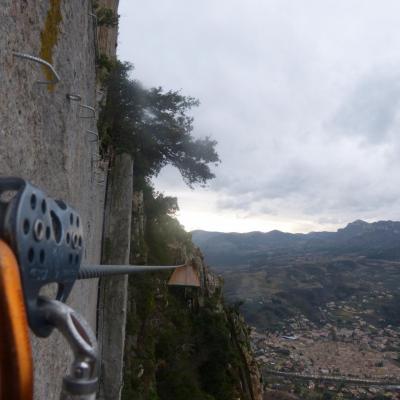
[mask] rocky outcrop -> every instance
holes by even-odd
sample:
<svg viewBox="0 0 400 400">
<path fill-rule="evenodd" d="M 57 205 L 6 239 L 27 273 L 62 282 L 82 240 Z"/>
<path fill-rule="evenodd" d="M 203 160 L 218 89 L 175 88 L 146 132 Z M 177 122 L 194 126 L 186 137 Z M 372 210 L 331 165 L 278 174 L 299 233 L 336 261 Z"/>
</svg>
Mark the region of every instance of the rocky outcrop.
<svg viewBox="0 0 400 400">
<path fill-rule="evenodd" d="M 230 325 L 232 334 L 239 353 L 243 362 L 243 367 L 240 374 L 241 378 L 241 386 L 246 393 L 249 399 L 254 400 L 263 400 L 263 389 L 261 372 L 252 352 L 250 345 L 249 328 L 246 324 L 242 316 L 236 311 L 231 309 L 228 314 L 228 318 Z"/>
<path fill-rule="evenodd" d="M 99 53 L 111 58 L 116 58 L 116 53 L 118 34 L 118 25 L 103 25 L 99 24 L 98 29 L 98 39 Z M 99 0 L 97 3 L 97 10 L 109 10 L 115 18 L 118 18 L 118 12 L 119 0 Z"/>
<path fill-rule="evenodd" d="M 167 243 L 169 261 L 175 263 L 190 262 L 200 279 L 201 288 L 174 286 L 168 286 L 169 273 L 144 274 L 132 276 L 129 281 L 128 300 L 128 318 L 126 334 L 124 387 L 122 398 L 144 400 L 151 398 L 157 400 L 167 400 L 171 398 L 183 398 L 189 389 L 193 400 L 208 399 L 223 399 L 262 400 L 262 391 L 261 376 L 251 351 L 249 339 L 249 329 L 236 309 L 225 304 L 222 293 L 222 280 L 205 264 L 201 251 L 197 248 L 183 235 L 185 241 L 179 241 L 169 235 L 165 239 Z M 148 224 L 142 192 L 136 192 L 133 197 L 133 204 L 131 252 L 131 262 L 146 262 L 146 256 L 154 257 L 161 244 L 146 242 L 146 228 Z M 157 229 L 163 230 L 160 224 L 161 218 L 157 218 Z"/>
</svg>

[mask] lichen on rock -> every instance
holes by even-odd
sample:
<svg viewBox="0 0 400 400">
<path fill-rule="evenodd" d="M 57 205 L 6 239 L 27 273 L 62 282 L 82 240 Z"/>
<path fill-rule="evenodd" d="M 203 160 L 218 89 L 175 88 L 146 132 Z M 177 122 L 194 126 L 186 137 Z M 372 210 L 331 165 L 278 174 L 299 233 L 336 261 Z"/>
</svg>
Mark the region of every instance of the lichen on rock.
<svg viewBox="0 0 400 400">
<path fill-rule="evenodd" d="M 40 57 L 51 64 L 53 63 L 53 52 L 54 48 L 57 43 L 60 29 L 59 27 L 62 20 L 61 5 L 61 0 L 50 0 L 50 7 L 48 11 L 46 16 L 45 25 L 40 35 L 41 43 L 40 54 L 39 52 Z M 52 80 L 52 74 L 47 67 L 43 66 L 43 71 L 45 75 L 48 80 Z M 49 90 L 53 90 L 53 85 L 48 85 Z"/>
</svg>

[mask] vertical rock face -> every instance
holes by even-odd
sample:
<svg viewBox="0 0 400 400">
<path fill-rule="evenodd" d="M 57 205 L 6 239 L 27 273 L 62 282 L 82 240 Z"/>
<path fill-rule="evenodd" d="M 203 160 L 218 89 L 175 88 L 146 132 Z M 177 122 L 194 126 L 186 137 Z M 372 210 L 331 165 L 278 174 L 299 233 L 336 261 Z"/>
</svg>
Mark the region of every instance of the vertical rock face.
<svg viewBox="0 0 400 400">
<path fill-rule="evenodd" d="M 135 264 L 145 264 L 147 261 L 147 251 L 145 242 L 144 238 L 145 232 L 145 226 L 146 220 L 144 208 L 143 192 L 138 190 L 134 190 L 132 200 L 132 217 L 131 234 L 130 261 Z"/>
<path fill-rule="evenodd" d="M 127 290 L 127 276 L 102 279 L 100 283 L 98 323 L 98 333 L 101 361 L 101 372 L 99 398 L 103 400 L 116 400 L 120 399 L 123 382 L 123 358 L 125 342 L 125 337 Z M 113 155 L 107 186 L 107 192 L 105 208 L 105 227 L 103 237 L 103 247 L 102 264 L 129 264 L 131 228 L 133 185 L 133 161 L 132 156 L 126 153 Z M 103 25 L 99 23 L 97 37 L 99 54 L 112 59 L 116 59 L 116 52 L 118 32 L 118 26 Z M 99 0 L 96 9 L 99 16 L 105 9 L 116 17 L 118 13 L 118 0 Z"/>
<path fill-rule="evenodd" d="M 247 396 L 246 398 L 253 400 L 263 400 L 263 390 L 261 373 L 252 353 L 250 345 L 249 328 L 246 324 L 242 316 L 233 310 L 224 306 L 224 300 L 222 294 L 222 280 L 206 266 L 200 249 L 196 249 L 194 253 L 194 260 L 200 272 L 200 276 L 203 277 L 202 294 L 199 298 L 200 304 L 204 303 L 204 298 L 216 297 L 218 300 L 218 305 L 221 311 L 226 314 L 227 320 L 236 349 L 242 361 L 240 369 L 240 387 L 242 392 Z"/>
<path fill-rule="evenodd" d="M 127 295 L 127 275 L 102 279 L 100 284 L 99 299 L 98 332 L 101 362 L 100 398 L 107 400 L 116 400 L 120 398 L 122 386 L 123 355 L 125 339 L 126 307 Z M 131 156 L 125 153 L 116 155 L 108 180 L 105 213 L 105 227 L 103 237 L 103 247 L 102 264 L 128 264 L 130 251 L 132 196 L 133 181 L 132 176 L 133 161 Z"/>
<path fill-rule="evenodd" d="M 253 400 L 263 400 L 263 389 L 261 372 L 255 360 L 250 347 L 249 329 L 242 316 L 235 312 L 231 311 L 228 315 L 228 319 L 231 327 L 231 331 L 240 355 L 243 361 L 243 367 L 240 375 L 242 383 L 241 386 L 249 398 Z"/>
<path fill-rule="evenodd" d="M 33 182 L 53 197 L 62 199 L 70 204 L 80 213 L 84 226 L 85 251 L 83 263 L 98 263 L 100 259 L 100 249 L 104 194 L 104 187 L 98 184 L 103 173 L 99 168 L 94 156 L 98 150 L 97 143 L 90 143 L 86 130 L 96 128 L 96 120 L 89 118 L 80 118 L 82 111 L 77 102 L 67 100 L 67 93 L 80 94 L 83 103 L 95 108 L 95 55 L 93 22 L 89 14 L 92 10 L 89 0 L 57 1 L 53 0 L 35 1 L 2 0 L 0 8 L 0 168 L 2 176 L 21 176 Z M 35 399 L 58 400 L 63 376 L 68 370 L 72 358 L 69 347 L 57 331 L 47 339 L 32 338 L 35 378 Z M 97 281 L 83 281 L 76 283 L 68 303 L 84 316 L 95 330 L 96 322 Z M 46 46 L 51 46 L 52 64 L 62 80 L 53 87 L 36 83 L 45 79 L 47 75 L 39 64 L 13 56 L 13 52 L 22 52 L 38 57 Z M 48 16 L 51 9 L 55 10 L 56 19 Z"/>
</svg>

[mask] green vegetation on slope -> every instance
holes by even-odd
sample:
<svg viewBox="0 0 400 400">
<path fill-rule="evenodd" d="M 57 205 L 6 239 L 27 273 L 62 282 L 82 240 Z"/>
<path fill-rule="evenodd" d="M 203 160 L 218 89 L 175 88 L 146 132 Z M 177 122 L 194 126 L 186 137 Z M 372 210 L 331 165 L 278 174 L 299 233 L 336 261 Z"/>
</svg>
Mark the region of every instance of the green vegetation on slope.
<svg viewBox="0 0 400 400">
<path fill-rule="evenodd" d="M 236 341 L 237 332 L 233 332 L 229 320 L 237 317 L 234 311 L 225 309 L 219 289 L 212 294 L 207 294 L 204 289 L 176 287 L 168 287 L 166 283 L 169 274 L 155 274 L 135 276 L 129 282 L 129 306 L 125 360 L 125 379 L 123 394 L 123 399 L 182 400 L 230 400 L 234 398 L 251 399 L 240 383 L 246 374 L 247 367 Z M 190 238 L 173 216 L 173 212 L 176 208 L 176 199 L 160 196 L 147 187 L 145 191 L 146 229 L 145 244 L 151 263 L 180 262 L 185 261 L 181 257 L 195 255 L 195 250 Z M 243 346 L 248 346 L 248 337 L 242 339 Z"/>
<path fill-rule="evenodd" d="M 364 311 L 366 321 L 377 326 L 400 325 L 398 309 L 400 302 L 399 288 L 400 264 L 395 262 L 382 260 L 372 260 L 361 257 L 346 257 L 336 258 L 319 256 L 313 259 L 309 256 L 307 261 L 298 257 L 288 257 L 282 262 L 277 260 L 273 263 L 257 267 L 235 268 L 223 270 L 225 294 L 229 301 L 244 300 L 242 310 L 248 322 L 260 329 L 279 330 L 285 325 L 285 320 L 301 314 L 317 324 L 332 323 L 336 326 L 346 326 L 348 321 L 354 320 L 354 316 L 344 310 L 336 312 L 336 319 L 327 321 L 324 309 L 329 302 L 344 302 Z"/>
</svg>

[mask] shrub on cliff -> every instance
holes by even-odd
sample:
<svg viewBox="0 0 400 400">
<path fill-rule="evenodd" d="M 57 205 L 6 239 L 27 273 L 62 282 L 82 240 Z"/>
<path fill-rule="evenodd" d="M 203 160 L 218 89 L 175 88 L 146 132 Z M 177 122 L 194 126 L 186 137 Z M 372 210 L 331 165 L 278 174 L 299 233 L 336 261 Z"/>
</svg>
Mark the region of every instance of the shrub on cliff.
<svg viewBox="0 0 400 400">
<path fill-rule="evenodd" d="M 193 117 L 189 115 L 192 108 L 199 106 L 199 101 L 192 97 L 183 95 L 178 91 L 166 91 L 160 87 L 147 89 L 139 81 L 130 79 L 129 74 L 132 69 L 132 65 L 128 63 L 117 62 L 106 80 L 107 92 L 107 99 L 99 117 L 99 131 L 101 136 L 103 149 L 111 148 L 116 151 L 130 152 L 134 157 L 134 173 L 137 178 L 144 179 L 158 174 L 162 168 L 168 164 L 175 166 L 180 172 L 185 182 L 190 186 L 197 183 L 204 184 L 214 177 L 209 165 L 220 163 L 219 157 L 215 149 L 217 142 L 207 137 L 199 139 L 193 137 Z"/>
</svg>

